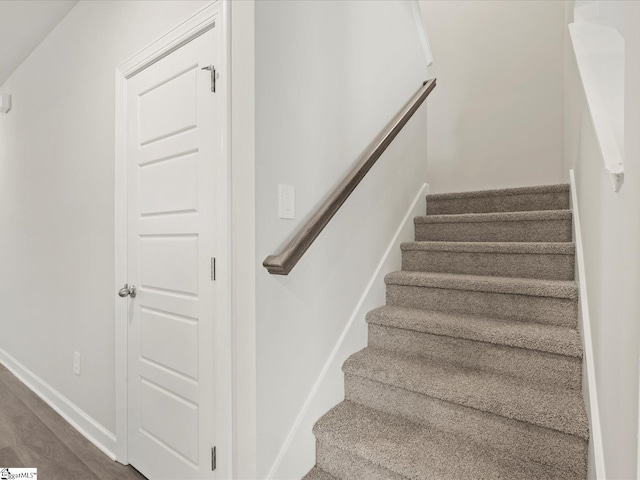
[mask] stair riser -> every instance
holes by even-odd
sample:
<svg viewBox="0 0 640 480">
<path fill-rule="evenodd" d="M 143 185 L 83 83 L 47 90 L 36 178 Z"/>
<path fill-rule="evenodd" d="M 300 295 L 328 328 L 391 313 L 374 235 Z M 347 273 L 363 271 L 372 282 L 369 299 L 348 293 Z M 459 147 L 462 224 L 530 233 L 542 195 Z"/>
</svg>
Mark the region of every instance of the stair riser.
<svg viewBox="0 0 640 480">
<path fill-rule="evenodd" d="M 336 480 L 335 477 L 331 476 L 318 468 L 315 467 L 303 477 L 302 480 Z"/>
<path fill-rule="evenodd" d="M 507 212 L 524 211 L 555 210 L 569 209 L 569 192 L 553 192 L 551 193 L 544 193 L 517 195 L 488 196 L 448 199 L 435 199 L 427 197 L 427 215 L 448 214 L 473 213 Z"/>
<path fill-rule="evenodd" d="M 377 480 L 406 480 L 406 478 L 396 474 L 389 470 L 378 466 L 356 455 L 320 441 L 316 442 L 316 464 L 323 470 L 333 476 L 342 480 L 360 480 L 364 479 Z"/>
<path fill-rule="evenodd" d="M 349 400 L 389 414 L 398 415 L 416 423 L 451 433 L 467 441 L 494 448 L 518 459 L 536 461 L 557 469 L 558 473 L 550 477 L 532 474 L 530 478 L 585 479 L 587 467 L 587 442 L 577 437 L 534 425 L 451 403 L 353 375 L 345 374 L 345 398 Z"/>
<path fill-rule="evenodd" d="M 576 328 L 577 322 L 577 300 L 548 297 L 542 297 L 461 290 L 433 288 L 399 285 L 387 285 L 387 292 L 386 296 L 388 305 L 422 309 L 427 310 L 454 313 L 471 314 L 569 327 Z"/>
<path fill-rule="evenodd" d="M 402 254 L 402 269 L 408 271 L 417 271 L 441 273 L 469 274 L 475 275 L 560 280 L 574 280 L 574 255 L 516 254 L 437 251 L 413 250 L 405 250 Z"/>
<path fill-rule="evenodd" d="M 409 355 L 417 355 L 464 367 L 478 369 L 519 378 L 541 385 L 552 385 L 575 389 L 581 389 L 581 360 L 577 358 L 524 349 L 430 334 L 373 324 L 369 324 L 369 346 L 384 350 L 397 352 Z"/>
<path fill-rule="evenodd" d="M 469 222 L 415 223 L 415 241 L 497 242 L 572 242 L 572 230 L 571 219 L 560 219 L 558 220 L 508 221 L 480 222 Z"/>
</svg>

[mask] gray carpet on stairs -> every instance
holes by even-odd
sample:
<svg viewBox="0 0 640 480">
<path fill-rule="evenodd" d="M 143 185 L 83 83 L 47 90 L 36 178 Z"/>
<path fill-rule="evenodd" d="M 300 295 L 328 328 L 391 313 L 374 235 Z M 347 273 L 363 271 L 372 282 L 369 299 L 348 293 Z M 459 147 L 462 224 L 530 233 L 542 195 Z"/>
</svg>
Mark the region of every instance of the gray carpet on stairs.
<svg viewBox="0 0 640 480">
<path fill-rule="evenodd" d="M 427 199 L 427 211 L 428 215 L 468 213 L 505 212 L 551 210 L 563 210 L 569 208 L 569 185 L 565 184 L 555 185 L 472 192 L 453 193 L 429 195 Z"/>
<path fill-rule="evenodd" d="M 482 479 L 586 479 L 589 427 L 582 395 L 582 345 L 577 329 L 578 288 L 574 280 L 574 253 L 568 184 L 489 191 L 431 195 L 427 197 L 427 216 L 415 218 L 416 241 L 402 244 L 402 271 L 386 275 L 387 304 L 368 313 L 369 346 L 345 361 L 345 401 L 328 411 L 313 428 L 317 440 L 316 465 L 303 479 L 307 480 Z"/>
<path fill-rule="evenodd" d="M 570 242 L 572 238 L 572 216 L 570 210 L 558 210 L 556 211 L 539 211 L 434 215 L 415 218 L 416 241 L 453 241 L 476 242 Z"/>
<path fill-rule="evenodd" d="M 517 242 L 430 242 L 426 241 L 401 244 L 402 256 L 402 269 L 406 271 L 420 271 L 510 277 L 520 277 L 559 280 L 572 280 L 574 273 L 574 255 L 575 247 L 573 243 Z"/>
</svg>

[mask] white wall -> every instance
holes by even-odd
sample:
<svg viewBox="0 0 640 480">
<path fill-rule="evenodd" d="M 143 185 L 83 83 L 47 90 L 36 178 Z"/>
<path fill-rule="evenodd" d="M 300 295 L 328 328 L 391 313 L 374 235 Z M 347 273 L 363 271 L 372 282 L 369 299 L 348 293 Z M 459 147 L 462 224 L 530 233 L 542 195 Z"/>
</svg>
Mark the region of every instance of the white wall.
<svg viewBox="0 0 640 480">
<path fill-rule="evenodd" d="M 231 88 L 232 212 L 232 309 L 233 327 L 232 331 L 233 345 L 233 453 L 234 479 L 256 480 L 256 403 L 255 292 L 256 259 L 255 244 L 255 1 L 244 0 L 240 2 L 231 2 Z"/>
<path fill-rule="evenodd" d="M 0 89 L 13 95 L 13 108 L 9 114 L 0 116 L 0 301 L 2 306 L 0 347 L 71 401 L 109 431 L 115 432 L 114 347 L 114 176 L 115 67 L 204 6 L 206 1 L 81 1 L 11 76 Z M 72 371 L 73 351 L 82 352 L 82 376 L 75 376 Z"/>
<path fill-rule="evenodd" d="M 574 13 L 574 17 L 576 21 L 582 21 L 612 27 L 616 29 L 624 37 L 625 11 L 625 4 L 628 0 L 576 0 L 574 4 L 575 8 Z"/>
<path fill-rule="evenodd" d="M 257 262 L 278 250 L 349 169 L 356 157 L 426 79 L 426 62 L 408 2 L 385 1 L 327 2 L 256 1 L 256 174 Z M 426 115 L 429 105 L 423 106 L 288 277 L 273 276 L 257 264 L 257 306 L 258 478 L 300 478 L 314 463 L 314 441 L 309 423 L 301 427 L 303 439 L 296 437 L 295 454 L 285 446 L 286 436 L 295 433 L 295 421 L 392 238 L 426 177 Z M 296 220 L 280 220 L 277 213 L 277 186 L 280 182 L 296 187 Z M 318 392 L 328 407 L 341 401 L 343 393 L 341 386 Z M 353 344 L 360 348 L 366 341 L 363 317 L 355 320 L 362 333 Z M 330 375 L 340 375 L 340 364 L 335 364 Z M 384 289 L 380 289 L 378 304 L 384 304 Z"/>
<path fill-rule="evenodd" d="M 573 55 L 567 54 L 567 106 L 566 153 L 567 167 L 575 169 L 576 183 L 584 248 L 585 268 L 593 344 L 597 390 L 607 480 L 636 478 L 638 419 L 638 386 L 640 346 L 640 269 L 640 137 L 640 93 L 637 88 L 627 88 L 625 92 L 625 181 L 619 193 L 614 193 L 608 175 L 605 171 Z M 638 85 L 640 81 L 640 31 L 636 26 L 640 13 L 640 2 L 625 2 L 625 85 Z"/>
<path fill-rule="evenodd" d="M 625 35 L 625 3 L 628 3 L 628 0 L 598 0 L 599 8 L 599 12 L 605 23 L 605 24 L 615 27 L 624 38 Z M 636 24 L 633 28 L 637 28 Z"/>
<path fill-rule="evenodd" d="M 430 72 L 438 78 L 438 88 L 431 99 L 429 126 L 429 178 L 433 192 L 461 191 L 556 183 L 569 180 L 562 168 L 563 136 L 563 87 L 565 3 L 557 0 L 488 1 L 466 0 L 420 0 L 421 7 L 434 58 L 434 65 Z"/>
</svg>

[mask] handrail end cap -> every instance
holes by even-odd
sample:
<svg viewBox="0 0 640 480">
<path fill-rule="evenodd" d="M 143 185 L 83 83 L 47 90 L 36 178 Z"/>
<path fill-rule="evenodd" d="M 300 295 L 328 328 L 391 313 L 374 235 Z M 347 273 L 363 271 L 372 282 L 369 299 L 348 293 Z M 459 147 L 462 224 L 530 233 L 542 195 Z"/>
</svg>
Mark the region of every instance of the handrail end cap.
<svg viewBox="0 0 640 480">
<path fill-rule="evenodd" d="M 270 255 L 263 261 L 263 265 L 267 270 L 270 274 L 281 275 L 288 275 L 289 271 L 285 269 L 278 256 L 274 255 Z"/>
</svg>

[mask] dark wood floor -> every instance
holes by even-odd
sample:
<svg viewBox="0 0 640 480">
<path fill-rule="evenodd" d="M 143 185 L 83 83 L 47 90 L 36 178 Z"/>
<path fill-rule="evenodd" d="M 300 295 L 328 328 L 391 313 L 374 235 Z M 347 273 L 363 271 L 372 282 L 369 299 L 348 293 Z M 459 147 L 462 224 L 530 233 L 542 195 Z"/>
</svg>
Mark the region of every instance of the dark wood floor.
<svg viewBox="0 0 640 480">
<path fill-rule="evenodd" d="M 38 467 L 38 478 L 49 480 L 94 480 L 98 479 L 111 480 L 142 480 L 146 478 L 130 466 L 124 466 L 110 459 L 88 441 L 4 367 L 0 364 L 0 467 Z"/>
</svg>

